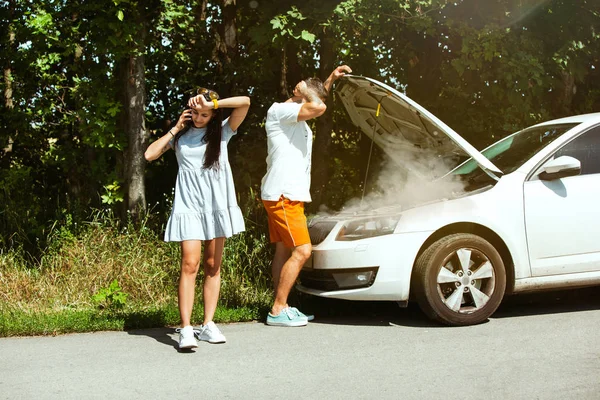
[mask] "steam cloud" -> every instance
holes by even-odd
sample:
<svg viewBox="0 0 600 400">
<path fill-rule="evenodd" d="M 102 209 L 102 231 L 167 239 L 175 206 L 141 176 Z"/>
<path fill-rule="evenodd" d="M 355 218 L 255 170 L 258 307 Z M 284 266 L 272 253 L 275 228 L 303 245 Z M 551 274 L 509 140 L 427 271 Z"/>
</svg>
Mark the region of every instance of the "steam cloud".
<svg viewBox="0 0 600 400">
<path fill-rule="evenodd" d="M 375 185 L 367 184 L 375 187 L 363 198 L 353 198 L 346 203 L 341 211 L 345 213 L 362 213 L 388 207 L 399 207 L 404 208 L 431 201 L 450 198 L 464 192 L 465 184 L 458 177 L 450 176 L 438 180 L 457 165 L 456 159 L 442 158 L 433 152 L 421 151 L 417 154 L 410 152 L 404 153 L 399 157 L 392 158 L 385 156 L 381 170 L 376 177 L 368 177 L 371 181 L 376 178 Z M 396 160 L 404 160 L 400 166 Z"/>
</svg>

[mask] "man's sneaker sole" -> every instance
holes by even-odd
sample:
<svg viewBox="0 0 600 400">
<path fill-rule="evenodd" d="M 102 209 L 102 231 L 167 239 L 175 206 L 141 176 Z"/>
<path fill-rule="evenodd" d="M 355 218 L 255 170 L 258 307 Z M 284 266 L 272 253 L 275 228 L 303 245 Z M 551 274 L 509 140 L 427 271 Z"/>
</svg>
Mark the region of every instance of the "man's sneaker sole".
<svg viewBox="0 0 600 400">
<path fill-rule="evenodd" d="M 273 315 L 269 313 L 266 320 L 267 325 L 273 326 L 292 327 L 296 327 L 303 326 L 307 325 L 308 321 L 306 316 L 293 307 L 284 307 L 278 315 Z"/>
<path fill-rule="evenodd" d="M 309 322 L 307 320 L 303 321 L 297 321 L 281 322 L 271 321 L 267 320 L 267 325 L 271 326 L 292 327 L 306 326 Z"/>
<path fill-rule="evenodd" d="M 290 307 L 290 311 L 291 309 L 298 317 L 307 319 L 307 321 L 311 321 L 314 320 L 314 315 L 306 315 L 298 310 L 298 309 L 294 307 Z"/>
</svg>

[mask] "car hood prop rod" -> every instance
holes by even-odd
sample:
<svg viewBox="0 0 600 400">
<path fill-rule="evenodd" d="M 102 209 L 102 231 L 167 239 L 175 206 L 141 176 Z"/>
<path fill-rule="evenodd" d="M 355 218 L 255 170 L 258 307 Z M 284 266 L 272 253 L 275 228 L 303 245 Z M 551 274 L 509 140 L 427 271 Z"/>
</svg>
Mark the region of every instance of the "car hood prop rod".
<svg viewBox="0 0 600 400">
<path fill-rule="evenodd" d="M 368 160 L 365 175 L 361 200 L 360 206 L 362 207 L 366 191 L 368 176 L 372 155 L 375 139 L 375 135 L 378 125 L 378 118 L 380 113 L 381 107 L 381 101 L 384 97 L 382 96 L 378 101 L 378 103 L 375 115 L 375 123 L 373 129 L 372 140 L 370 148 Z"/>
</svg>

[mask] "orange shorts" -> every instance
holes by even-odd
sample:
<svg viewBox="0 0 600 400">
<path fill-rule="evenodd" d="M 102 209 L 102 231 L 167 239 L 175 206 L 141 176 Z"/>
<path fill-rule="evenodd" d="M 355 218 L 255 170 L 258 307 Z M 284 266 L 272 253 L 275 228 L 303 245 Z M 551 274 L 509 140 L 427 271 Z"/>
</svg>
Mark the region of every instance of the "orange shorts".
<svg viewBox="0 0 600 400">
<path fill-rule="evenodd" d="M 274 201 L 262 200 L 268 216 L 268 223 L 271 243 L 282 242 L 287 248 L 291 248 L 302 245 L 311 243 L 307 225 L 306 217 L 304 214 L 304 203 L 300 201 L 292 201 L 282 196 L 278 201 Z"/>
</svg>

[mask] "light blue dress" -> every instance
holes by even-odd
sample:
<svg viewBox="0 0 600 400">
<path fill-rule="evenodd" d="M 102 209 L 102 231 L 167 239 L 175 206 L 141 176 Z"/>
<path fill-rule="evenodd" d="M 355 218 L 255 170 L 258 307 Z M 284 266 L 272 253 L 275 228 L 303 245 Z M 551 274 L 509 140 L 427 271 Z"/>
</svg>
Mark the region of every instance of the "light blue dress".
<svg viewBox="0 0 600 400">
<path fill-rule="evenodd" d="M 233 179 L 228 158 L 227 145 L 232 136 L 236 134 L 230 127 L 227 118 L 222 124 L 222 136 L 219 168 L 203 169 L 203 163 L 207 145 L 201 141 L 207 128 L 196 128 L 192 126 L 185 134 L 180 137 L 177 144 L 176 155 L 179 167 L 172 212 L 167 224 L 164 241 L 208 240 L 220 237 L 229 237 L 245 230 L 243 215 L 237 203 Z"/>
</svg>

